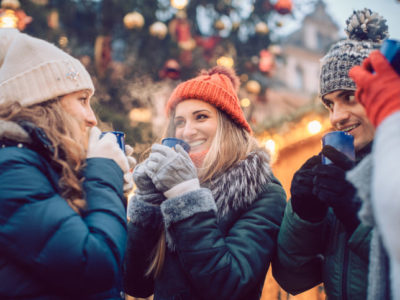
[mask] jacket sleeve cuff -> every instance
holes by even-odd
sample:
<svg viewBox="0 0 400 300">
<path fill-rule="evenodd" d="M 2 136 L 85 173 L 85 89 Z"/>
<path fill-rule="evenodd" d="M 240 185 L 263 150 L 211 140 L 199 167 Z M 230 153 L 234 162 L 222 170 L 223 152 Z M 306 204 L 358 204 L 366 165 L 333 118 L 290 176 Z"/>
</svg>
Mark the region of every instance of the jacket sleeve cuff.
<svg viewBox="0 0 400 300">
<path fill-rule="evenodd" d="M 139 196 L 135 195 L 129 200 L 128 204 L 127 215 L 129 222 L 144 227 L 150 227 L 159 228 L 162 223 L 162 217 L 159 205 L 153 205 L 144 201 L 140 200 Z"/>
<path fill-rule="evenodd" d="M 165 228 L 168 229 L 172 223 L 175 223 L 188 218 L 198 213 L 202 212 L 213 211 L 217 211 L 216 205 L 210 190 L 205 188 L 201 188 L 194 191 L 189 192 L 177 197 L 168 199 L 164 201 L 161 205 L 161 211 L 164 220 Z"/>
<path fill-rule="evenodd" d="M 165 197 L 169 199 L 170 198 L 178 197 L 179 196 L 186 193 L 196 190 L 200 188 L 200 186 L 198 178 L 193 178 L 195 179 L 188 180 L 183 182 L 164 192 Z"/>
<path fill-rule="evenodd" d="M 301 227 L 307 228 L 308 230 L 312 230 L 312 228 L 319 230 L 320 226 L 324 223 L 327 216 L 324 217 L 321 221 L 317 222 L 311 222 L 303 219 L 295 212 L 294 211 L 292 207 L 291 201 L 289 201 L 288 200 L 286 209 L 287 211 L 286 213 L 290 215 L 289 222 L 294 228 Z"/>
</svg>

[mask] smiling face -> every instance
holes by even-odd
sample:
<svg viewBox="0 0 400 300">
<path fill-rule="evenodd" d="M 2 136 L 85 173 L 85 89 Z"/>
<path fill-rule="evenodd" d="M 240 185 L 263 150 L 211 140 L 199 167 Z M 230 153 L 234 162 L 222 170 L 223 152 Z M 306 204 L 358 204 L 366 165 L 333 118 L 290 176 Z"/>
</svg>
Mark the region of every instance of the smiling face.
<svg viewBox="0 0 400 300">
<path fill-rule="evenodd" d="M 205 101 L 191 99 L 180 102 L 176 107 L 174 120 L 175 132 L 175 137 L 182 139 L 189 144 L 191 148 L 190 153 L 194 153 L 206 151 L 210 148 L 216 133 L 218 124 L 218 114 L 216 108 Z"/>
<path fill-rule="evenodd" d="M 64 110 L 70 114 L 77 119 L 80 124 L 81 129 L 83 134 L 85 134 L 88 127 L 92 127 L 96 125 L 97 121 L 93 111 L 90 104 L 90 95 L 88 91 L 84 90 L 68 94 L 62 97 L 61 98 L 60 102 Z"/>
<path fill-rule="evenodd" d="M 364 107 L 358 102 L 355 100 L 354 91 L 342 90 L 338 90 L 327 94 L 322 97 L 322 101 L 329 111 L 330 113 L 330 121 L 332 125 L 336 130 L 345 131 L 353 135 L 355 150 L 357 151 L 363 148 L 373 140 L 375 131 L 374 127 L 367 117 Z"/>
</svg>

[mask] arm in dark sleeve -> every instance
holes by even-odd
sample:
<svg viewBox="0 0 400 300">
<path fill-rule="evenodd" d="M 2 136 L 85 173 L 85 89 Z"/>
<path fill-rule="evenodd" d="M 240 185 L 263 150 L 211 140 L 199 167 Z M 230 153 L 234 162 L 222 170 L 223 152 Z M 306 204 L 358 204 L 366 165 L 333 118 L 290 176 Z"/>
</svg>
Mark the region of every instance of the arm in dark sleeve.
<svg viewBox="0 0 400 300">
<path fill-rule="evenodd" d="M 40 156 L 30 150 L 24 149 L 15 154 L 3 152 L 4 156 L 0 161 L 0 190 L 5 192 L 0 194 L 0 246 L 3 253 L 49 285 L 62 291 L 66 294 L 99 292 L 111 288 L 119 276 L 125 249 L 126 235 L 125 208 L 122 199 L 123 174 L 119 167 L 111 160 L 103 159 L 89 159 L 84 173 L 85 179 L 83 187 L 87 203 L 87 209 L 82 216 L 76 213 L 56 191 L 47 171 L 50 167 Z"/>
<path fill-rule="evenodd" d="M 124 263 L 124 289 L 126 293 L 132 296 L 145 298 L 154 293 L 154 283 L 153 274 L 146 275 L 153 258 L 154 253 L 154 249 L 160 236 L 162 228 L 162 218 L 159 206 L 150 204 L 140 200 L 135 196 L 130 201 L 128 208 L 129 212 L 128 233 L 128 238 L 126 255 Z"/>
<path fill-rule="evenodd" d="M 324 243 L 324 222 L 326 222 L 326 218 L 320 222 L 314 223 L 303 220 L 293 211 L 290 200 L 286 208 L 283 220 L 278 236 L 277 252 L 272 263 L 272 269 L 274 277 L 284 290 L 292 294 L 297 294 L 307 290 L 317 285 L 322 282 L 322 255 Z"/>
</svg>

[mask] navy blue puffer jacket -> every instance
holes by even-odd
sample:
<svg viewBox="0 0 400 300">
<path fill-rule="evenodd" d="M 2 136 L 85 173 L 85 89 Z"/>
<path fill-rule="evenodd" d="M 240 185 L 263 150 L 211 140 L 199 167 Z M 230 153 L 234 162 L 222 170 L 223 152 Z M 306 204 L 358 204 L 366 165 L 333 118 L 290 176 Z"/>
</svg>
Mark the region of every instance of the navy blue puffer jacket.
<svg viewBox="0 0 400 300">
<path fill-rule="evenodd" d="M 123 194 L 123 173 L 116 163 L 110 159 L 96 158 L 88 159 L 84 172 L 83 187 L 88 207 L 82 216 L 76 213 L 59 194 L 57 184 L 59 176 L 44 156 L 25 145 L 8 143 L 6 147 L 0 149 L 0 299 L 121 299 L 121 266 L 125 250 L 126 238 L 126 215 Z M 5 143 L 0 138 L 0 145 Z"/>
</svg>

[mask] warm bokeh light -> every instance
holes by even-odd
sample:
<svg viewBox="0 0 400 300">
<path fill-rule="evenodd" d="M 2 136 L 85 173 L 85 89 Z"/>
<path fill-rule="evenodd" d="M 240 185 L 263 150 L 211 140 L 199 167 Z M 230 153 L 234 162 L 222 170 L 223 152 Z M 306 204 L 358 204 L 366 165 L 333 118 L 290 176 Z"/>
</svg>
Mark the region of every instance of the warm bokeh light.
<svg viewBox="0 0 400 300">
<path fill-rule="evenodd" d="M 129 13 L 124 16 L 123 20 L 125 27 L 129 29 L 142 28 L 145 22 L 144 17 L 138 12 L 134 11 Z"/>
<path fill-rule="evenodd" d="M 246 84 L 246 90 L 250 93 L 255 94 L 259 94 L 261 90 L 261 85 L 255 80 L 249 80 Z"/>
<path fill-rule="evenodd" d="M 16 15 L 15 16 L 15 11 L 14 11 L 10 9 L 6 9 L 0 16 L 0 28 L 15 28 L 17 27 L 18 19 Z"/>
<path fill-rule="evenodd" d="M 176 8 L 177 9 L 182 9 L 186 7 L 188 3 L 188 0 L 171 0 L 170 2 L 172 7 Z"/>
<path fill-rule="evenodd" d="M 269 31 L 268 25 L 264 22 L 258 22 L 255 27 L 256 34 L 257 33 L 262 35 L 266 35 Z"/>
<path fill-rule="evenodd" d="M 168 31 L 167 26 L 163 23 L 159 21 L 158 21 L 154 23 L 149 27 L 149 31 L 151 35 L 156 37 L 160 39 L 164 39 Z"/>
<path fill-rule="evenodd" d="M 244 98 L 240 100 L 240 105 L 245 108 L 245 107 L 249 107 L 251 103 L 251 102 L 249 98 Z"/>
<path fill-rule="evenodd" d="M 129 113 L 129 117 L 132 123 L 141 122 L 147 123 L 151 121 L 152 115 L 152 113 L 150 109 L 146 108 L 133 108 Z"/>
<path fill-rule="evenodd" d="M 65 47 L 67 46 L 69 41 L 67 37 L 65 36 L 61 36 L 59 39 L 59 44 L 61 47 Z"/>
<path fill-rule="evenodd" d="M 221 56 L 221 57 L 217 59 L 217 65 L 222 66 L 229 68 L 232 68 L 234 64 L 234 62 L 233 58 L 226 56 Z"/>
<path fill-rule="evenodd" d="M 316 134 L 320 132 L 322 128 L 322 127 L 321 123 L 317 120 L 312 120 L 314 121 L 309 122 L 307 126 L 307 130 L 312 134 Z"/>
<path fill-rule="evenodd" d="M 276 149 L 276 144 L 274 140 L 272 139 L 268 139 L 265 143 L 265 148 L 269 151 L 271 155 L 275 155 Z"/>
</svg>

